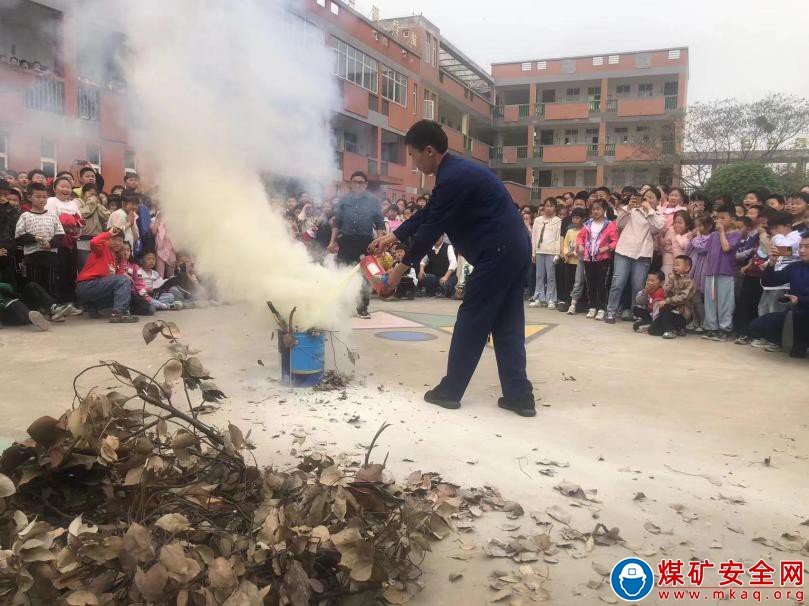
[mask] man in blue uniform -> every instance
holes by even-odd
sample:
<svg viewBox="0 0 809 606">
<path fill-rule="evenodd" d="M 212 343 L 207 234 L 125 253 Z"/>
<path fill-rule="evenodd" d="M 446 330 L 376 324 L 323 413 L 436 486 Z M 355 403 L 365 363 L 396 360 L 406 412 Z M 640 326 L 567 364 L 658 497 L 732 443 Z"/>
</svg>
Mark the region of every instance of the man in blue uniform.
<svg viewBox="0 0 809 606">
<path fill-rule="evenodd" d="M 450 348 L 446 375 L 437 386 L 424 395 L 426 401 L 446 408 L 457 409 L 480 358 L 489 334 L 493 337 L 495 353 L 503 395 L 498 402 L 499 406 L 523 416 L 536 416 L 531 382 L 526 377 L 523 294 L 524 281 L 531 256 L 529 237 L 518 210 L 501 181 L 485 166 L 449 154 L 447 136 L 438 123 L 423 119 L 413 125 L 406 135 L 405 142 L 417 168 L 426 174 L 436 175 L 435 186 L 428 204 L 389 235 L 378 238 L 370 244 L 370 251 L 376 254 L 395 241 L 403 242 L 412 236 L 412 244 L 403 261 L 388 272 L 390 288 L 397 285 L 403 274 L 420 261 L 442 233 L 447 234 L 455 247 L 475 268 L 466 282 L 463 302 L 458 311 Z"/>
</svg>

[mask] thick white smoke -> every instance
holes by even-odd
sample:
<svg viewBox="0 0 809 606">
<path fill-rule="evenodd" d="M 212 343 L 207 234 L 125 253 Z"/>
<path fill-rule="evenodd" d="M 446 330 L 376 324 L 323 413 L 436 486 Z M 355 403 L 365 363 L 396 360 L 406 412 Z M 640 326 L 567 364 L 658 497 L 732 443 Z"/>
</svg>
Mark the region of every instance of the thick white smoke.
<svg viewBox="0 0 809 606">
<path fill-rule="evenodd" d="M 334 177 L 334 157 L 329 118 L 337 103 L 330 50 L 319 44 L 306 43 L 282 0 L 141 0 L 118 5 L 129 50 L 128 85 L 138 111 L 138 126 L 132 132 L 137 151 L 155 170 L 160 202 L 176 246 L 193 252 L 199 271 L 213 275 L 226 297 L 247 299 L 259 305 L 270 298 L 283 314 L 296 305 L 302 325 L 335 328 L 347 317 L 357 295 L 356 279 L 349 286 L 346 272 L 326 269 L 311 262 L 303 245 L 293 240 L 278 210 L 270 209 L 260 174 L 295 177 L 315 192 Z"/>
</svg>

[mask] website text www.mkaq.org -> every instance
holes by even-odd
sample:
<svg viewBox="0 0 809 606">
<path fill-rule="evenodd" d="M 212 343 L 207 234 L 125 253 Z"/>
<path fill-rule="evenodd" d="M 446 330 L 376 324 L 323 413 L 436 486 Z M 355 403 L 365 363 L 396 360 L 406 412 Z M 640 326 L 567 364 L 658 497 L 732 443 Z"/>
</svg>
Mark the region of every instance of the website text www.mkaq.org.
<svg viewBox="0 0 809 606">
<path fill-rule="evenodd" d="M 721 587 L 701 587 L 699 588 L 657 589 L 657 596 L 659 600 L 679 601 L 732 600 L 756 602 L 788 600 L 799 603 L 804 601 L 804 590 L 792 587 L 778 588 L 764 588 L 742 587 L 735 588 Z"/>
</svg>

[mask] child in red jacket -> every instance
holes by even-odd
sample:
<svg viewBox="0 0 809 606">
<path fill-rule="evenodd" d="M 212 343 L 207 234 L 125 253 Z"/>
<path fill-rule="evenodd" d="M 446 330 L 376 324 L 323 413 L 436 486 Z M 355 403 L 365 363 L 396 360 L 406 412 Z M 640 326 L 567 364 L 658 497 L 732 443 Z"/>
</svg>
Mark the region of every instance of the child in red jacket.
<svg viewBox="0 0 809 606">
<path fill-rule="evenodd" d="M 644 289 L 637 293 L 635 299 L 635 305 L 632 310 L 633 315 L 639 319 L 632 325 L 635 332 L 647 332 L 653 321 L 658 315 L 660 306 L 664 303 L 666 297 L 663 285 L 665 281 L 665 275 L 660 271 L 653 271 L 648 274 L 646 283 Z"/>
<path fill-rule="evenodd" d="M 113 228 L 96 236 L 90 241 L 91 253 L 85 266 L 79 274 L 76 281 L 76 294 L 79 301 L 86 309 L 91 316 L 98 316 L 99 309 L 112 307 L 112 313 L 109 320 L 112 323 L 131 323 L 140 320 L 129 312 L 132 290 L 132 281 L 125 273 L 125 265 L 120 254 L 124 243 L 123 233 L 119 228 Z"/>
</svg>

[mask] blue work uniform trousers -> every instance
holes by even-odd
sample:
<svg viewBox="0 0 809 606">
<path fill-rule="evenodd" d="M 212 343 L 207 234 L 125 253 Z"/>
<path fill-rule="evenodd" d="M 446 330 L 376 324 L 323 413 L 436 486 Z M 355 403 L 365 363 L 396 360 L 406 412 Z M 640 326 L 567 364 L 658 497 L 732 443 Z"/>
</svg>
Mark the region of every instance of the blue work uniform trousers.
<svg viewBox="0 0 809 606">
<path fill-rule="evenodd" d="M 440 391 L 452 399 L 460 400 L 466 390 L 484 349 L 488 336 L 492 335 L 499 376 L 503 395 L 508 399 L 529 398 L 533 390 L 526 374 L 526 363 L 523 294 L 525 278 L 530 259 L 525 246 L 510 244 L 500 246 L 484 252 L 466 282 L 463 301 L 459 308 L 448 355 L 447 373 L 438 386 Z"/>
</svg>

